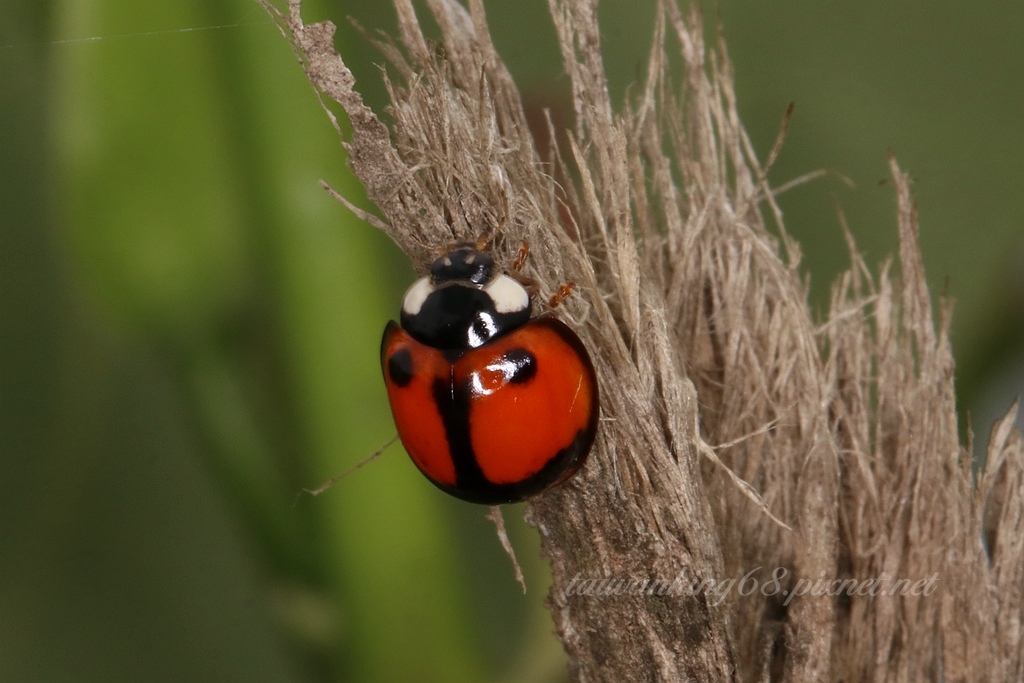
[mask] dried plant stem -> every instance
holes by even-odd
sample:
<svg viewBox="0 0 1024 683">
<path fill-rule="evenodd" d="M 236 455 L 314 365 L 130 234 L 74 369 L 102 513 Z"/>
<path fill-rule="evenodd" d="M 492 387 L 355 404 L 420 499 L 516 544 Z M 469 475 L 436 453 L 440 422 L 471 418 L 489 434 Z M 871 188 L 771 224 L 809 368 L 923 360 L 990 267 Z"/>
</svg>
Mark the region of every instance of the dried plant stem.
<svg viewBox="0 0 1024 683">
<path fill-rule="evenodd" d="M 576 293 L 558 308 L 591 350 L 600 379 L 602 419 L 598 444 L 579 477 L 533 500 L 527 518 L 538 528 L 555 580 L 548 603 L 577 681 L 815 681 L 1022 680 L 1024 664 L 1019 645 L 1024 607 L 1024 447 L 1010 415 L 993 430 L 986 466 L 975 488 L 966 451 L 958 443 L 946 309 L 936 330 L 917 243 L 917 228 L 908 180 L 892 160 L 900 225 L 899 279 L 886 267 L 874 278 L 851 244 L 852 267 L 834 286 L 830 317 L 823 325 L 812 319 L 799 266 L 799 248 L 785 232 L 771 187 L 739 122 L 725 46 L 705 47 L 703 20 L 695 9 L 685 16 L 673 0 L 660 0 L 647 77 L 634 100 L 616 114 L 607 92 L 594 0 L 549 0 L 575 105 L 575 129 L 547 160 L 540 158 L 516 89 L 489 38 L 482 1 L 426 0 L 442 32 L 443 60 L 423 36 L 409 0 L 396 0 L 402 45 L 380 45 L 397 79 L 388 81 L 393 124 L 389 130 L 362 102 L 351 73 L 331 47 L 331 24 L 303 25 L 296 0 L 282 13 L 261 0 L 283 29 L 318 93 L 342 105 L 351 122 L 350 164 L 388 221 L 381 225 L 417 264 L 451 241 L 495 232 L 508 239 L 495 247 L 498 261 L 511 262 L 510 248 L 526 238 L 543 301 L 566 280 L 577 282 Z M 838 580 L 857 586 L 933 578 L 929 595 L 828 590 Z M 681 90 L 667 66 L 669 49 L 680 51 L 684 65 Z M 757 590 L 745 592 L 725 582 L 745 577 Z M 777 237 L 765 226 L 765 215 L 775 220 Z"/>
</svg>

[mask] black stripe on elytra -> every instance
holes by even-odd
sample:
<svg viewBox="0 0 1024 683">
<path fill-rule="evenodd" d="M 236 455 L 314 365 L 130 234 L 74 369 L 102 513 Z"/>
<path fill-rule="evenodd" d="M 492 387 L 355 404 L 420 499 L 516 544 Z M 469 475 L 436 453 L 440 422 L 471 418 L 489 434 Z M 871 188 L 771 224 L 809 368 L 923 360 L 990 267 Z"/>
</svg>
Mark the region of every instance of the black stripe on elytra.
<svg viewBox="0 0 1024 683">
<path fill-rule="evenodd" d="M 439 378 L 434 381 L 432 387 L 433 397 L 439 411 L 445 431 L 455 471 L 458 489 L 474 490 L 491 485 L 478 465 L 472 446 L 469 421 L 470 395 L 468 383 L 454 384 L 453 377 L 444 379 Z"/>
<path fill-rule="evenodd" d="M 455 471 L 458 491 L 483 492 L 492 490 L 497 486 L 488 480 L 479 465 L 472 444 L 469 419 L 471 390 L 468 380 L 455 385 L 452 378 L 445 379 L 437 378 L 432 385 L 432 393 L 441 417 Z M 504 355 L 503 360 L 512 364 L 512 372 L 508 381 L 512 383 L 524 383 L 536 375 L 536 364 L 534 356 L 524 349 L 513 349 Z"/>
<path fill-rule="evenodd" d="M 520 502 L 572 476 L 584 464 L 594 437 L 593 433 L 581 429 L 569 446 L 561 450 L 538 472 L 524 480 L 510 484 L 495 484 L 483 478 L 478 486 L 470 487 L 463 485 L 461 479 L 458 485 L 452 487 L 433 482 L 436 486 L 449 494 L 469 502 L 490 505 L 496 505 Z"/>
<path fill-rule="evenodd" d="M 462 498 L 469 500 L 469 496 L 481 495 L 487 497 L 494 495 L 494 491 L 505 487 L 496 485 L 487 479 L 479 465 L 472 445 L 469 416 L 471 400 L 470 384 L 468 380 L 455 384 L 453 378 L 446 380 L 439 378 L 432 385 L 433 398 L 439 409 L 456 475 L 456 486 Z M 513 366 L 507 380 L 511 383 L 525 383 L 537 374 L 536 358 L 523 348 L 509 350 L 501 359 Z"/>
</svg>

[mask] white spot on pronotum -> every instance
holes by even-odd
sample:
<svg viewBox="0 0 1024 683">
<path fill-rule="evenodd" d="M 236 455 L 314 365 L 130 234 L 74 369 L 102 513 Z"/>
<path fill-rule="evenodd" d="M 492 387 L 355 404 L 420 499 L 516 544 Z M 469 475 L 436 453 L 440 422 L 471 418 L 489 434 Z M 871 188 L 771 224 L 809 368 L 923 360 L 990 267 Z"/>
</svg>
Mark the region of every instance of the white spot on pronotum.
<svg viewBox="0 0 1024 683">
<path fill-rule="evenodd" d="M 420 311 L 423 304 L 427 298 L 435 289 L 429 278 L 424 277 L 414 282 L 407 291 L 404 298 L 402 308 L 404 313 L 409 316 L 416 316 Z"/>
<path fill-rule="evenodd" d="M 511 277 L 504 275 L 499 275 L 484 287 L 484 291 L 489 295 L 493 302 L 497 313 L 506 314 L 525 310 L 529 305 L 529 295 L 524 287 Z"/>
</svg>

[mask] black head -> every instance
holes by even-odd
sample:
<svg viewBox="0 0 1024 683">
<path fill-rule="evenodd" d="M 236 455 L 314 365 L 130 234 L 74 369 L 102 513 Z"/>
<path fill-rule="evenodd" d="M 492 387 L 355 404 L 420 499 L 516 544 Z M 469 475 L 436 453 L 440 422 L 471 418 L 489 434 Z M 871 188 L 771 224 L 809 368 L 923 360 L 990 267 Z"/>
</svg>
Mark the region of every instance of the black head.
<svg viewBox="0 0 1024 683">
<path fill-rule="evenodd" d="M 493 259 L 490 254 L 479 250 L 474 243 L 464 242 L 457 244 L 444 255 L 434 260 L 430 267 L 430 278 L 435 285 L 451 281 L 465 281 L 481 287 L 492 279 L 494 264 Z"/>
</svg>

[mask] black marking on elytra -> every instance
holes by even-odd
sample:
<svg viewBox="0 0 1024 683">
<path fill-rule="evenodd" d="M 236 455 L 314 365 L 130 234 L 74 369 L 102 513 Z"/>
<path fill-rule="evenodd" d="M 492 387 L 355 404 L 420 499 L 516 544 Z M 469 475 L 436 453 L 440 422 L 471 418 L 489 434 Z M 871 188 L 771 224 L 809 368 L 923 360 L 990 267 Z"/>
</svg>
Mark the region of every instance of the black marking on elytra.
<svg viewBox="0 0 1024 683">
<path fill-rule="evenodd" d="M 475 490 L 490 484 L 480 468 L 473 450 L 469 423 L 470 393 L 468 383 L 454 384 L 451 378 L 438 378 L 433 382 L 432 389 L 433 397 L 440 413 L 456 475 L 456 486 L 460 489 Z"/>
<path fill-rule="evenodd" d="M 537 361 L 535 356 L 526 349 L 518 348 L 514 348 L 504 354 L 503 360 L 515 366 L 513 372 L 507 381 L 512 384 L 524 384 L 530 381 L 537 373 Z"/>
<path fill-rule="evenodd" d="M 389 357 L 387 361 L 388 367 L 388 374 L 392 382 L 397 386 L 401 388 L 406 386 L 411 382 L 414 372 L 412 356 L 408 349 L 403 348 L 398 350 Z"/>
<path fill-rule="evenodd" d="M 585 429 L 579 431 L 573 441 L 548 461 L 542 469 L 524 480 L 510 484 L 495 484 L 485 479 L 481 479 L 481 483 L 471 488 L 464 485 L 461 480 L 454 488 L 434 482 L 439 488 L 449 494 L 469 502 L 490 505 L 496 505 L 520 502 L 566 480 L 578 471 L 585 461 L 593 439 L 593 433 Z"/>
</svg>

